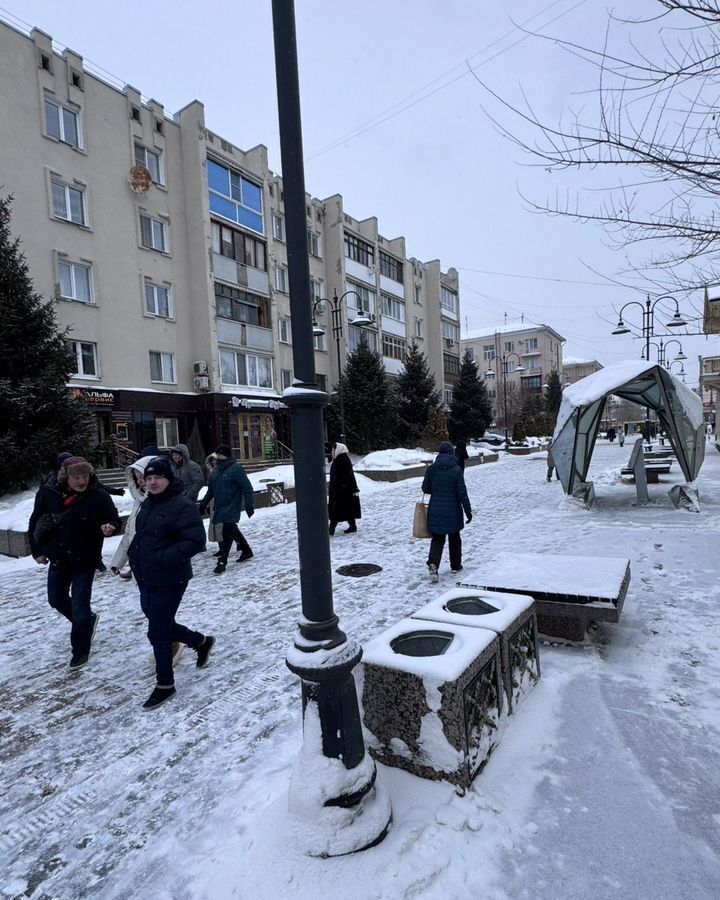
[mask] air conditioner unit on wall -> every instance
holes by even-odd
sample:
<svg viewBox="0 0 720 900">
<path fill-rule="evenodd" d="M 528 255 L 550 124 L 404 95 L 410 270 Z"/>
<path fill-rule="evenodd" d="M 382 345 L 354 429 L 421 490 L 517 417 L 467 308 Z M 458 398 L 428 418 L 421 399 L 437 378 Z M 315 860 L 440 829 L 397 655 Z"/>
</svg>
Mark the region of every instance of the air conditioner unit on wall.
<svg viewBox="0 0 720 900">
<path fill-rule="evenodd" d="M 453 347 L 455 343 L 453 339 L 451 338 L 445 338 L 445 343 L 448 348 L 452 348 Z"/>
<path fill-rule="evenodd" d="M 205 391 L 209 390 L 210 384 L 209 377 L 205 376 L 195 376 L 193 382 L 194 390 L 199 391 Z"/>
<path fill-rule="evenodd" d="M 193 375 L 208 375 L 208 365 L 206 361 L 202 360 L 198 360 L 193 363 Z"/>
</svg>

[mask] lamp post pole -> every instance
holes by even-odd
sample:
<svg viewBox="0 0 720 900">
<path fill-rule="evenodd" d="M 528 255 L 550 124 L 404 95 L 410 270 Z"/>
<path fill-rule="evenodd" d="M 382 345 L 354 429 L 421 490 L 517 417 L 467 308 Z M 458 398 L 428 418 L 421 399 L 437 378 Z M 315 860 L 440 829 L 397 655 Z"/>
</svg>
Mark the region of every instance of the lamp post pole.
<svg viewBox="0 0 720 900">
<path fill-rule="evenodd" d="M 503 402 L 504 424 L 506 448 L 508 443 L 508 426 L 507 403 L 507 368 L 508 360 L 513 356 L 517 358 L 518 364 L 514 371 L 517 372 L 522 372 L 526 370 L 522 365 L 522 360 L 518 353 L 513 350 L 507 353 L 503 353 L 501 357 L 493 356 L 489 362 L 489 368 L 486 375 L 493 375 L 492 364 L 494 364 L 497 374 L 501 374 L 497 369 L 498 362 L 501 362 L 501 367 L 503 386 Z"/>
<path fill-rule="evenodd" d="M 282 394 L 292 418 L 302 619 L 286 660 L 289 668 L 302 679 L 304 741 L 299 764 L 290 785 L 290 811 L 298 840 L 310 855 L 327 856 L 350 853 L 377 843 L 385 836 L 391 814 L 389 798 L 375 787 L 375 762 L 365 753 L 353 669 L 362 657 L 362 648 L 343 634 L 333 608 L 331 564 L 327 523 L 327 501 L 322 410 L 328 395 L 318 389 L 315 370 L 305 199 L 305 190 L 294 8 L 293 0 L 273 0 L 272 9 L 282 168 L 284 190 L 295 383 Z"/>
</svg>

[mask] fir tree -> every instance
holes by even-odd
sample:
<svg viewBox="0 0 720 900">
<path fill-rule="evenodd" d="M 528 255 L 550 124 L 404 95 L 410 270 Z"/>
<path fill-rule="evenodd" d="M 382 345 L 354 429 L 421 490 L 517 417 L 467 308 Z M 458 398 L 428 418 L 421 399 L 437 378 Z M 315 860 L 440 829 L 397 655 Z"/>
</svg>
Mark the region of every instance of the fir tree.
<svg viewBox="0 0 720 900">
<path fill-rule="evenodd" d="M 363 337 L 355 350 L 348 355 L 345 370 L 342 379 L 347 446 L 353 452 L 364 454 L 392 446 L 395 437 L 396 417 L 396 399 L 379 355 L 371 350 Z M 331 403 L 334 409 L 332 421 L 338 412 L 338 394 L 334 393 Z"/>
<path fill-rule="evenodd" d="M 553 429 L 559 411 L 562 400 L 562 388 L 559 375 L 557 371 L 553 370 L 550 374 L 547 380 L 547 388 L 545 396 L 546 409 L 551 421 Z"/>
<path fill-rule="evenodd" d="M 540 394 L 530 394 L 525 397 L 516 425 L 521 426 L 524 436 L 544 436 L 552 433 L 551 418 L 547 411 L 546 400 Z M 515 440 L 515 427 L 512 434 Z"/>
<path fill-rule="evenodd" d="M 492 418 L 492 409 L 484 382 L 478 378 L 478 368 L 470 353 L 466 351 L 461 362 L 459 381 L 454 385 L 448 425 L 450 439 L 454 442 L 460 440 L 469 440 L 482 437 Z"/>
<path fill-rule="evenodd" d="M 440 403 L 440 393 L 437 389 L 434 377 L 429 368 L 425 355 L 413 340 L 406 355 L 403 369 L 399 373 L 397 385 L 399 438 L 403 446 L 416 447 L 421 439 L 428 423 L 428 417 L 431 410 L 436 410 Z"/>
<path fill-rule="evenodd" d="M 26 488 L 28 483 L 55 462 L 58 451 L 81 452 L 89 445 L 94 429 L 93 418 L 83 400 L 72 396 L 66 385 L 74 366 L 65 344 L 67 333 L 59 331 L 52 302 L 45 303 L 35 291 L 19 241 L 11 236 L 11 198 L 0 199 L 0 374 L 0 495 L 14 488 Z"/>
<path fill-rule="evenodd" d="M 421 446 L 425 449 L 433 452 L 437 451 L 438 446 L 441 442 L 449 440 L 447 422 L 447 418 L 441 410 L 436 408 L 430 408 L 426 427 L 421 439 Z"/>
</svg>

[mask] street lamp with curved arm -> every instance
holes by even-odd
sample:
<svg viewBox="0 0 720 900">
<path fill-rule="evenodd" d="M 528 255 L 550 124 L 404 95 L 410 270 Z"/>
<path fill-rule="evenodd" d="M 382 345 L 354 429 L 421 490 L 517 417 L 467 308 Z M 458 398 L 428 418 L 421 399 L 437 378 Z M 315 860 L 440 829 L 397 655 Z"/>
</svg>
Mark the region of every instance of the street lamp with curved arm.
<svg viewBox="0 0 720 900">
<path fill-rule="evenodd" d="M 653 341 L 649 342 L 651 346 L 655 347 L 657 354 L 657 358 L 658 364 L 669 370 L 671 362 L 668 358 L 667 351 L 669 346 L 677 343 L 679 350 L 672 362 L 684 362 L 687 358 L 683 351 L 682 342 L 676 338 L 665 342 L 661 339 L 659 344 Z M 641 359 L 646 359 L 645 350 L 641 354 Z"/>
<path fill-rule="evenodd" d="M 513 356 L 517 358 L 518 366 L 512 371 L 517 372 L 524 372 L 525 368 L 522 364 L 522 359 L 516 351 L 511 351 L 500 356 L 494 356 L 488 361 L 488 370 L 485 374 L 485 377 L 496 375 L 491 364 L 495 364 L 498 376 L 502 372 L 503 388 L 503 411 L 505 436 L 506 446 L 508 441 L 507 392 L 507 386 L 508 360 Z M 501 369 L 497 370 L 498 361 L 502 364 Z"/>
<path fill-rule="evenodd" d="M 350 295 L 354 295 L 362 302 L 362 296 L 355 290 L 346 290 L 339 298 L 335 289 L 332 299 L 320 298 L 314 302 L 312 310 L 313 328 L 313 335 L 318 336 L 326 334 L 326 330 L 317 323 L 317 313 L 326 302 L 330 305 L 332 334 L 335 340 L 336 344 L 338 375 L 338 399 L 341 430 L 340 436 L 342 443 L 346 442 L 341 353 L 341 343 L 343 336 L 342 313 L 342 303 Z M 358 327 L 366 327 L 375 324 L 375 317 L 371 314 L 360 313 L 351 320 L 348 320 L 348 324 Z"/>
<path fill-rule="evenodd" d="M 635 305 L 639 306 L 642 312 L 642 324 L 641 328 L 642 336 L 645 341 L 645 359 L 649 359 L 650 338 L 654 336 L 654 314 L 657 304 L 665 300 L 671 300 L 675 305 L 675 312 L 671 320 L 665 323 L 666 328 L 686 327 L 687 323 L 680 313 L 678 301 L 670 295 L 664 295 L 652 301 L 649 294 L 644 304 L 639 301 L 630 300 L 621 307 L 616 328 L 612 332 L 613 336 L 631 333 L 631 329 L 627 327 L 623 319 L 623 313 L 626 308 Z"/>
</svg>

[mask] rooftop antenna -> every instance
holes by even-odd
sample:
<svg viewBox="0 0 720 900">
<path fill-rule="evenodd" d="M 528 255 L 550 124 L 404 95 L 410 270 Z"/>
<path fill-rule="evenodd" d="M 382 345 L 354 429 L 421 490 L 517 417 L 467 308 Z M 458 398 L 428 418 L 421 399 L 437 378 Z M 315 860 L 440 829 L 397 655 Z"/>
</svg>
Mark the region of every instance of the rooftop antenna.
<svg viewBox="0 0 720 900">
<path fill-rule="evenodd" d="M 504 323 L 506 326 L 507 322 L 507 312 L 505 312 L 504 315 Z"/>
</svg>

